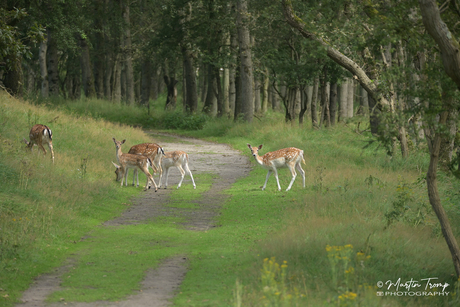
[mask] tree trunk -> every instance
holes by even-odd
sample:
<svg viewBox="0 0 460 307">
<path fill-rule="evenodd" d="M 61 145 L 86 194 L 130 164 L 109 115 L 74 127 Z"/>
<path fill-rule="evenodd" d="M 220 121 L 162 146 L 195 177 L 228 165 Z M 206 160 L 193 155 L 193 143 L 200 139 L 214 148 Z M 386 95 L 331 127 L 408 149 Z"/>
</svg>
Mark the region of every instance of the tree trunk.
<svg viewBox="0 0 460 307">
<path fill-rule="evenodd" d="M 359 86 L 360 92 L 360 109 L 359 114 L 362 115 L 368 115 L 369 113 L 369 109 L 368 94 L 365 89 L 361 86 Z"/>
<path fill-rule="evenodd" d="M 348 81 L 348 86 L 347 91 L 348 89 L 347 96 L 347 118 L 352 118 L 354 114 L 354 84 L 353 79 L 349 78 Z"/>
<path fill-rule="evenodd" d="M 313 89 L 311 101 L 311 112 L 312 126 L 314 127 L 318 127 L 318 123 L 317 108 L 318 95 L 319 79 L 317 78 L 315 78 L 313 86 Z"/>
<path fill-rule="evenodd" d="M 229 102 L 230 114 L 235 114 L 236 88 L 235 90 L 236 83 L 237 73 L 237 69 L 238 65 L 234 64 L 238 62 L 237 58 L 238 58 L 237 54 L 238 42 L 237 35 L 233 32 L 235 31 L 231 31 L 230 36 L 230 46 L 232 51 L 232 55 L 231 55 L 233 62 L 230 67 L 229 70 Z"/>
<path fill-rule="evenodd" d="M 59 96 L 59 81 L 58 58 L 58 53 L 57 44 L 50 29 L 48 29 L 47 32 L 48 43 L 47 52 L 47 69 L 49 88 L 49 96 Z"/>
<path fill-rule="evenodd" d="M 109 53 L 106 57 L 106 68 L 104 74 L 104 95 L 106 99 L 111 100 L 112 100 L 112 88 L 113 90 L 112 83 L 112 78 L 114 63 L 113 59 L 113 55 L 110 51 Z"/>
<path fill-rule="evenodd" d="M 441 18 L 438 6 L 434 0 L 419 0 L 420 7 L 422 15 L 423 22 L 427 31 L 433 38 L 440 48 L 440 52 L 443 62 L 445 72 L 456 84 L 460 89 L 460 55 L 458 42 L 449 30 Z M 455 237 L 451 229 L 448 218 L 442 206 L 438 192 L 436 176 L 437 166 L 441 143 L 441 137 L 438 132 L 435 137 L 431 152 L 429 169 L 427 175 L 427 183 L 430 202 L 439 219 L 444 237 L 451 253 L 455 270 L 458 278 L 460 275 L 460 251 Z M 440 124 L 446 124 L 448 116 L 447 110 L 441 114 Z"/>
<path fill-rule="evenodd" d="M 459 43 L 449 30 L 441 18 L 440 12 L 435 0 L 419 0 L 420 7 L 422 15 L 423 22 L 427 31 L 441 49 L 440 55 L 441 55 L 445 71 L 450 78 L 460 87 L 460 56 Z"/>
<path fill-rule="evenodd" d="M 235 82 L 235 98 L 234 117 L 234 122 L 236 122 L 240 119 L 240 115 L 242 114 L 241 108 L 242 110 L 241 93 L 241 84 L 240 75 L 238 71 L 236 71 Z"/>
<path fill-rule="evenodd" d="M 121 58 L 120 54 L 116 54 L 115 59 L 113 62 L 113 66 L 112 93 L 112 101 L 119 103 L 121 102 L 122 93 L 121 82 L 121 68 L 120 58 Z"/>
<path fill-rule="evenodd" d="M 207 114 L 212 116 L 215 115 L 215 111 L 217 103 L 217 94 L 216 96 L 217 88 L 216 79 L 214 75 L 215 71 L 215 70 L 214 66 L 210 63 L 206 64 L 207 70 L 207 87 L 206 100 L 204 101 L 204 105 L 202 111 L 203 112 Z"/>
<path fill-rule="evenodd" d="M 177 98 L 177 88 L 176 86 L 178 82 L 173 76 L 169 77 L 169 76 L 164 75 L 164 81 L 166 85 L 167 89 L 167 99 L 165 105 L 165 110 L 175 110 L 176 106 Z"/>
<path fill-rule="evenodd" d="M 299 126 L 303 126 L 305 114 L 307 112 L 308 108 L 308 103 L 309 98 L 307 92 L 307 88 L 305 85 L 304 87 L 300 89 L 301 109 L 300 107 L 299 118 Z"/>
<path fill-rule="evenodd" d="M 230 113 L 230 103 L 229 99 L 230 83 L 230 69 L 228 68 L 224 68 L 223 73 L 223 101 L 224 115 L 226 115 L 228 117 Z"/>
<path fill-rule="evenodd" d="M 33 68 L 29 65 L 26 65 L 27 74 L 26 79 L 26 84 L 25 91 L 26 89 L 26 94 L 29 95 L 33 94 L 35 91 L 36 73 Z"/>
<path fill-rule="evenodd" d="M 198 99 L 196 79 L 196 75 L 193 62 L 193 56 L 191 52 L 184 47 L 182 47 L 182 51 L 184 63 L 184 75 L 185 82 L 184 86 L 185 90 L 185 94 L 184 98 L 186 112 L 191 114 L 196 112 L 198 108 Z"/>
<path fill-rule="evenodd" d="M 81 89 L 82 79 L 80 58 L 73 53 L 69 53 L 67 60 L 66 67 L 66 75 L 64 81 L 64 90 L 67 94 L 67 98 L 73 100 L 80 99 L 81 95 Z"/>
<path fill-rule="evenodd" d="M 430 163 L 427 174 L 427 186 L 430 203 L 437 216 L 440 223 L 442 232 L 451 253 L 455 269 L 457 276 L 460 276 L 460 250 L 450 225 L 448 217 L 441 203 L 437 185 L 437 169 L 439 158 L 441 139 L 441 135 L 437 133 L 432 144 L 432 151 L 430 154 Z M 447 110 L 441 114 L 439 123 L 442 125 L 446 124 L 448 114 Z"/>
<path fill-rule="evenodd" d="M 339 90 L 340 88 L 339 97 L 339 122 L 344 122 L 345 120 L 348 116 L 348 79 L 344 79 L 341 84 Z"/>
<path fill-rule="evenodd" d="M 330 122 L 331 126 L 334 126 L 336 124 L 337 110 L 337 83 L 334 82 L 334 83 L 330 85 L 330 109 L 329 107 L 330 113 Z"/>
<path fill-rule="evenodd" d="M 150 108 L 149 104 L 151 89 L 152 82 L 151 81 L 151 63 L 149 59 L 143 59 L 143 62 L 141 70 L 141 95 L 140 104 L 148 107 L 148 112 L 150 115 Z"/>
<path fill-rule="evenodd" d="M 324 122 L 326 122 L 325 126 L 328 127 L 330 126 L 330 112 L 329 108 L 330 104 L 329 94 L 330 90 L 330 85 L 326 80 L 326 72 L 325 70 L 323 78 L 321 81 L 321 103 L 322 107 L 320 123 L 320 128 Z"/>
<path fill-rule="evenodd" d="M 258 77 L 255 74 L 254 76 L 254 112 L 257 114 L 261 112 L 260 86 L 260 82 Z"/>
<path fill-rule="evenodd" d="M 262 109 L 262 113 L 266 113 L 268 109 L 269 93 L 269 72 L 267 68 L 265 68 L 265 71 L 263 77 L 263 90 Z"/>
<path fill-rule="evenodd" d="M 124 23 L 125 30 L 124 28 L 123 48 L 125 72 L 126 83 L 125 94 L 125 98 L 128 104 L 130 105 L 134 104 L 135 100 L 134 89 L 134 76 L 132 58 L 132 48 L 130 26 L 130 10 L 129 3 L 125 3 L 124 0 L 122 6 L 122 11 L 123 17 L 125 24 Z"/>
<path fill-rule="evenodd" d="M 47 60 L 46 62 L 47 54 L 47 40 L 45 40 L 40 43 L 39 52 L 40 78 L 41 76 L 41 97 L 46 98 L 48 97 L 49 93 L 49 88 L 47 70 Z"/>
<path fill-rule="evenodd" d="M 225 114 L 224 101 L 224 96 L 222 88 L 222 84 L 220 75 L 220 71 L 219 67 L 214 67 L 214 74 L 215 82 L 214 80 L 215 86 L 215 91 L 217 106 L 217 117 L 221 117 Z"/>
<path fill-rule="evenodd" d="M 207 79 L 208 81 L 207 72 L 207 64 L 201 63 L 201 66 L 199 70 L 199 83 L 200 95 L 200 99 L 203 103 L 204 102 L 206 101 L 207 89 Z"/>
<path fill-rule="evenodd" d="M 82 82 L 85 95 L 88 98 L 92 98 L 95 96 L 95 92 L 94 79 L 92 71 L 92 66 L 90 60 L 89 48 L 87 43 L 84 38 L 80 38 L 81 58 L 80 57 Z"/>
<path fill-rule="evenodd" d="M 247 0 L 237 0 L 237 23 L 239 47 L 240 67 L 240 72 L 239 79 L 240 77 L 241 111 L 246 122 L 251 123 L 253 119 L 254 108 L 253 97 L 253 68 L 250 41 L 250 36 L 248 26 L 248 19 Z"/>
</svg>

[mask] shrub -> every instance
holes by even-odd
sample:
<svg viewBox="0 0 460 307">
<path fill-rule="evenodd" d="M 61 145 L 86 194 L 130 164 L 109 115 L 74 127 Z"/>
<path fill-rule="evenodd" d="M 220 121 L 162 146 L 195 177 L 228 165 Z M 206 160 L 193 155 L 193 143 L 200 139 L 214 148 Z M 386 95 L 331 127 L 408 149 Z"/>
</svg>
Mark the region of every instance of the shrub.
<svg viewBox="0 0 460 307">
<path fill-rule="evenodd" d="M 164 128 L 169 129 L 195 130 L 201 130 L 204 126 L 208 119 L 206 115 L 202 114 L 185 114 L 181 112 L 166 112 L 161 120 Z"/>
</svg>

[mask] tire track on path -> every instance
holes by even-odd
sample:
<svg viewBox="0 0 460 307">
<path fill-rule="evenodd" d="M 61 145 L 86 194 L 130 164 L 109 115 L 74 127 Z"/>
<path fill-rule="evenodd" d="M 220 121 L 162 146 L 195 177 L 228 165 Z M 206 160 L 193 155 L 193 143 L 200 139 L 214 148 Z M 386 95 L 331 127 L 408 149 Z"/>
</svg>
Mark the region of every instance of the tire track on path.
<svg viewBox="0 0 460 307">
<path fill-rule="evenodd" d="M 219 144 L 196 139 L 151 132 L 147 132 L 152 138 L 151 142 L 155 142 L 161 145 L 165 151 L 180 150 L 187 152 L 190 158 L 189 166 L 193 174 L 208 173 L 216 174 L 209 190 L 203 193 L 201 198 L 192 202 L 198 205 L 197 209 L 187 210 L 166 206 L 169 201 L 171 191 L 176 188 L 180 178 L 179 170 L 171 169 L 168 181 L 169 185 L 168 189 L 161 189 L 156 193 L 150 189 L 144 195 L 133 200 L 132 206 L 118 217 L 102 224 L 109 227 L 152 222 L 157 217 L 171 216 L 184 218 L 183 226 L 191 231 L 203 231 L 215 226 L 215 218 L 219 213 L 219 209 L 229 196 L 222 193 L 241 177 L 247 176 L 250 170 L 250 166 L 248 158 L 224 144 Z M 172 258 L 166 259 L 156 268 L 147 270 L 145 278 L 141 283 L 141 289 L 138 293 L 131 295 L 124 300 L 118 302 L 100 301 L 88 303 L 72 302 L 64 302 L 49 304 L 45 303 L 46 297 L 56 291 L 60 290 L 61 277 L 73 268 L 76 263 L 75 259 L 68 259 L 66 264 L 50 273 L 39 276 L 34 282 L 29 289 L 24 292 L 18 307 L 55 307 L 64 305 L 75 307 L 123 307 L 140 306 L 160 307 L 172 305 L 170 301 L 174 296 L 186 274 L 186 256 L 179 255 Z M 190 178 L 186 174 L 182 187 L 191 183 Z M 164 142 L 156 139 L 169 140 Z M 200 182 L 195 180 L 198 187 Z M 158 182 L 158 176 L 154 179 Z"/>
</svg>

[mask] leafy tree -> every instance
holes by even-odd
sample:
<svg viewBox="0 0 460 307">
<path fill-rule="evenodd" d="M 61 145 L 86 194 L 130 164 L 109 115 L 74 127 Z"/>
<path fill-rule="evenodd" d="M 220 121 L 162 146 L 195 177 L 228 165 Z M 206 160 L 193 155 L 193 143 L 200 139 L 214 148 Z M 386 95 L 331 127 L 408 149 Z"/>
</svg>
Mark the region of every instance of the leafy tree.
<svg viewBox="0 0 460 307">
<path fill-rule="evenodd" d="M 449 114 L 452 110 L 460 107 L 458 100 L 443 99 L 442 102 L 437 130 L 432 143 L 430 154 L 430 165 L 427 174 L 427 186 L 430 202 L 440 222 L 443 235 L 451 253 L 457 276 L 460 277 L 460 249 L 453 233 L 446 213 L 442 205 L 438 190 L 437 175 L 437 169 L 441 147 L 442 139 L 446 137 L 442 128 L 446 125 Z M 454 82 L 460 89 L 460 66 L 459 43 L 446 24 L 441 17 L 440 11 L 435 1 L 431 0 L 419 0 L 420 9 L 424 24 L 427 31 L 439 47 L 445 72 Z M 458 7 L 455 7 L 455 13 L 459 14 Z"/>
<path fill-rule="evenodd" d="M 31 58 L 30 44 L 36 44 L 43 39 L 43 33 L 44 29 L 38 24 L 34 23 L 27 25 L 21 23 L 28 15 L 27 11 L 23 8 L 9 8 L 4 4 L 0 9 L 0 72 L 2 72 L 3 78 L 0 75 L 0 82 L 2 79 L 6 88 L 14 94 L 21 94 L 22 72 L 22 57 Z"/>
</svg>

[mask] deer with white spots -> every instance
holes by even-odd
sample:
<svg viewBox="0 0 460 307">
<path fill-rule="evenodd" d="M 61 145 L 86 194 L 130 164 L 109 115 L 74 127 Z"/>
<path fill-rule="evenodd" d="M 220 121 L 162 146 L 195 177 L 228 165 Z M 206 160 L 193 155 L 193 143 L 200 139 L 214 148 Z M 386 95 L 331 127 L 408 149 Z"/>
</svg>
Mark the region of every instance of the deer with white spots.
<svg viewBox="0 0 460 307">
<path fill-rule="evenodd" d="M 149 172 L 149 167 L 153 164 L 147 156 L 126 153 L 122 153 L 121 145 L 125 143 L 125 140 L 121 141 L 117 141 L 113 138 L 116 148 L 116 154 L 119 166 L 112 162 L 116 166 L 119 171 L 117 174 L 117 179 L 118 181 L 121 175 L 121 186 L 123 186 L 123 177 L 125 180 L 125 185 L 127 185 L 127 175 L 128 169 L 133 168 L 139 168 L 147 177 L 147 181 L 146 186 L 144 190 L 148 190 L 150 186 L 148 182 L 152 182 L 155 187 L 155 193 L 158 188 L 152 176 Z"/>
<path fill-rule="evenodd" d="M 50 148 L 52 162 L 54 163 L 54 154 L 52 142 L 52 132 L 50 128 L 44 125 L 38 124 L 34 125 L 30 131 L 29 136 L 30 141 L 29 142 L 25 139 L 22 140 L 27 144 L 27 148 L 28 148 L 32 151 L 34 145 L 37 145 L 44 153 L 46 156 L 46 151 L 43 145 L 45 144 Z"/>
<path fill-rule="evenodd" d="M 163 156 L 164 156 L 164 152 L 163 148 L 159 145 L 155 143 L 144 143 L 132 146 L 128 152 L 129 154 L 142 155 L 149 158 L 152 163 L 151 167 L 154 173 L 159 172 L 161 178 L 162 171 L 160 163 Z M 137 180 L 137 186 L 139 186 L 139 182 L 137 166 L 134 169 L 133 182 L 133 186 L 136 178 Z M 117 181 L 122 177 L 118 174 L 122 171 L 116 164 L 114 164 L 117 168 L 115 172 L 117 176 Z"/>
<path fill-rule="evenodd" d="M 273 152 L 269 152 L 262 156 L 258 156 L 258 151 L 262 148 L 263 144 L 257 147 L 252 147 L 249 143 L 247 145 L 255 159 L 258 164 L 264 168 L 268 170 L 265 182 L 262 189 L 263 190 L 266 188 L 267 182 L 270 175 L 273 172 L 277 182 L 278 190 L 281 191 L 281 188 L 278 177 L 278 168 L 288 167 L 292 175 L 291 181 L 286 191 L 290 190 L 296 178 L 296 168 L 301 173 L 303 180 L 303 186 L 305 189 L 305 172 L 301 166 L 301 162 L 305 163 L 303 156 L 303 150 L 292 147 L 281 149 Z"/>
<path fill-rule="evenodd" d="M 161 160 L 161 167 L 165 173 L 165 190 L 167 186 L 169 170 L 172 167 L 177 167 L 181 174 L 181 179 L 177 187 L 178 189 L 181 185 L 186 173 L 190 175 L 193 185 L 194 189 L 196 189 L 196 185 L 192 174 L 189 168 L 188 163 L 189 159 L 188 154 L 182 151 L 173 151 L 169 152 L 165 152 L 165 156 Z M 160 176 L 160 189 L 162 185 L 162 173 Z"/>
</svg>

